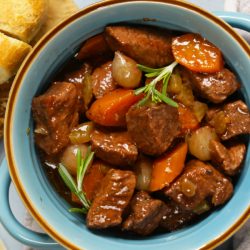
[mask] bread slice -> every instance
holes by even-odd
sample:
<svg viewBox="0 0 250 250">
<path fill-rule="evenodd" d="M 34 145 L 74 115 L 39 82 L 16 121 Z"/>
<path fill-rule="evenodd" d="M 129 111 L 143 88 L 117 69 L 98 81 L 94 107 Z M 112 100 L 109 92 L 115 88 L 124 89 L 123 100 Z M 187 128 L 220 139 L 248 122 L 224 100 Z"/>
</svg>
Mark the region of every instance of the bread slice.
<svg viewBox="0 0 250 250">
<path fill-rule="evenodd" d="M 29 43 L 37 33 L 44 21 L 45 21 L 47 4 L 47 0 L 0 0 L 0 31 L 11 36 L 21 40 L 25 42 Z"/>
<path fill-rule="evenodd" d="M 65 19 L 77 11 L 78 9 L 76 5 L 73 0 L 48 0 L 47 16 L 45 21 L 38 33 L 34 38 L 32 41 L 32 44 L 35 44 L 41 37 L 58 24 Z"/>
<path fill-rule="evenodd" d="M 25 57 L 30 51 L 32 47 L 28 44 L 26 43 L 10 37 L 0 32 L 0 84 L 7 82 L 12 76 L 14 76 Z"/>
</svg>

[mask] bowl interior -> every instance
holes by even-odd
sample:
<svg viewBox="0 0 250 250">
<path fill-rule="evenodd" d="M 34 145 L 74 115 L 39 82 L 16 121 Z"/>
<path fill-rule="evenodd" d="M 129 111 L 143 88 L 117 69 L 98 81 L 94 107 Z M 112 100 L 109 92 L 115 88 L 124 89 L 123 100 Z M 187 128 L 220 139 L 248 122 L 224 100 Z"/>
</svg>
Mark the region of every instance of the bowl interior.
<svg viewBox="0 0 250 250">
<path fill-rule="evenodd" d="M 87 229 L 81 216 L 67 212 L 69 205 L 56 193 L 48 181 L 40 162 L 34 146 L 33 134 L 33 122 L 31 114 L 31 106 L 32 98 L 47 88 L 53 76 L 66 61 L 75 54 L 81 43 L 88 38 L 102 31 L 105 26 L 111 23 L 124 22 L 142 23 L 160 26 L 171 29 L 198 33 L 207 38 L 221 49 L 228 64 L 236 73 L 242 83 L 241 92 L 247 104 L 250 104 L 250 89 L 248 85 L 250 77 L 250 65 L 248 56 L 231 35 L 213 21 L 199 14 L 190 8 L 177 4 L 173 4 L 170 0 L 169 4 L 157 2 L 130 2 L 101 7 L 87 14 L 88 10 L 81 12 L 71 19 L 71 22 L 65 22 L 62 29 L 56 29 L 34 49 L 33 53 L 17 78 L 16 87 L 12 94 L 13 106 L 8 109 L 11 114 L 10 137 L 10 142 L 14 166 L 9 168 L 11 172 L 16 172 L 18 177 L 15 181 L 16 186 L 24 191 L 29 203 L 28 207 L 33 207 L 37 219 L 48 225 L 49 223 L 50 232 L 57 240 L 69 247 L 70 242 L 76 247 L 94 250 L 105 249 L 138 249 L 142 248 L 151 250 L 153 245 L 159 250 L 168 248 L 173 249 L 195 249 L 203 246 L 217 238 L 230 228 L 249 207 L 250 203 L 249 181 L 250 177 L 249 158 L 249 149 L 246 156 L 245 165 L 235 188 L 234 196 L 226 205 L 214 212 L 205 219 L 194 225 L 178 231 L 149 237 L 144 239 L 140 238 L 123 238 L 106 233 L 92 232 Z M 27 135 L 27 127 L 31 132 Z M 145 23 L 144 18 L 148 18 Z"/>
</svg>

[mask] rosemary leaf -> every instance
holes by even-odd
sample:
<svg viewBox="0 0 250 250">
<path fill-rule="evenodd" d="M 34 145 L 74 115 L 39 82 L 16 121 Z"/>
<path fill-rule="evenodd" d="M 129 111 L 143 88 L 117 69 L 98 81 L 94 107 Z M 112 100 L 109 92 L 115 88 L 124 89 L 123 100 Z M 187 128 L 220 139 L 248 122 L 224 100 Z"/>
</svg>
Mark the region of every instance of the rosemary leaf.
<svg viewBox="0 0 250 250">
<path fill-rule="evenodd" d="M 141 94 L 145 91 L 145 87 L 147 86 L 142 86 L 144 87 L 139 88 L 135 90 L 134 89 L 134 94 L 137 95 Z"/>
<path fill-rule="evenodd" d="M 170 81 L 171 74 L 166 75 L 163 79 L 163 83 L 162 94 L 166 96 L 167 96 L 167 90 L 169 79 Z"/>
<path fill-rule="evenodd" d="M 81 202 L 82 202 L 83 206 L 87 209 L 89 209 L 90 205 L 90 203 L 86 197 L 86 194 L 81 190 L 79 190 L 76 194 L 76 195 Z"/>
<path fill-rule="evenodd" d="M 140 69 L 142 71 L 147 73 L 158 72 L 162 71 L 164 68 L 160 68 L 156 69 L 152 68 L 139 64 L 137 64 L 138 69 Z"/>
<path fill-rule="evenodd" d="M 175 102 L 175 101 L 168 97 L 164 95 L 160 92 L 157 90 L 155 90 L 156 94 L 158 95 L 160 99 L 171 106 L 176 107 L 174 108 L 178 108 L 178 103 Z"/>
<path fill-rule="evenodd" d="M 71 192 L 75 194 L 81 202 L 83 206 L 80 210 L 80 208 L 74 208 L 70 209 L 70 212 L 78 212 L 87 213 L 90 207 L 91 203 L 87 198 L 86 195 L 82 189 L 82 183 L 86 172 L 93 159 L 94 155 L 94 152 L 91 152 L 91 148 L 89 147 L 85 157 L 83 160 L 81 153 L 81 152 L 78 148 L 76 157 L 77 169 L 77 185 L 75 182 L 73 178 L 69 173 L 67 169 L 61 163 L 59 164 L 58 171 L 61 177 Z"/>
<path fill-rule="evenodd" d="M 78 148 L 77 152 L 77 156 L 76 154 L 77 160 L 77 183 L 79 183 L 81 173 L 82 163 L 82 159 L 81 152 Z M 79 190 L 79 187 L 78 188 Z"/>
<path fill-rule="evenodd" d="M 88 210 L 83 207 L 84 208 L 71 208 L 70 207 L 69 212 L 79 213 L 83 213 L 86 214 Z"/>
<path fill-rule="evenodd" d="M 78 183 L 78 188 L 79 190 L 82 186 L 83 179 L 86 172 L 89 166 L 93 159 L 94 154 L 95 153 L 91 152 L 91 148 L 89 147 L 87 152 L 85 158 L 82 163 L 80 175 Z"/>
<path fill-rule="evenodd" d="M 145 74 L 145 75 L 147 78 L 151 78 L 155 77 L 159 75 L 159 72 L 153 72 L 149 73 Z"/>
<path fill-rule="evenodd" d="M 139 106 L 143 106 L 148 102 L 149 98 L 150 97 L 145 96 L 147 97 L 145 97 L 138 102 L 137 105 Z"/>
<path fill-rule="evenodd" d="M 77 191 L 77 187 L 74 180 L 73 179 L 66 168 L 60 163 L 59 166 L 58 170 L 60 175 L 64 182 L 71 191 L 71 192 L 76 193 Z"/>
<path fill-rule="evenodd" d="M 141 71 L 146 72 L 145 76 L 149 78 L 155 77 L 150 83 L 142 87 L 135 90 L 134 89 L 134 94 L 137 95 L 144 93 L 147 95 L 141 100 L 137 103 L 138 106 L 142 106 L 146 104 L 150 98 L 151 97 L 152 102 L 156 103 L 160 102 L 164 102 L 169 105 L 174 107 L 178 107 L 178 104 L 173 100 L 167 96 L 167 86 L 174 68 L 175 68 L 178 63 L 176 61 L 165 67 L 156 69 L 155 69 L 142 65 L 138 64 L 137 66 Z M 161 94 L 156 88 L 156 84 L 163 79 L 163 85 Z"/>
</svg>

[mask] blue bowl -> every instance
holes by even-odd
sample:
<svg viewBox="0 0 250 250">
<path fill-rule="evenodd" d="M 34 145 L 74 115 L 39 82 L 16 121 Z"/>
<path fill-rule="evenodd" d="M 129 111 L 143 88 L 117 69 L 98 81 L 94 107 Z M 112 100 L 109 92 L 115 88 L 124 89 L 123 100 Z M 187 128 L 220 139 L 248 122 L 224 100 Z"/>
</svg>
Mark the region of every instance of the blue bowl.
<svg viewBox="0 0 250 250">
<path fill-rule="evenodd" d="M 152 236 L 144 239 L 140 238 L 128 239 L 101 232 L 95 233 L 88 230 L 82 217 L 68 212 L 69 205 L 54 191 L 44 172 L 34 146 L 33 129 L 33 123 L 31 111 L 32 98 L 46 88 L 55 72 L 76 52 L 82 42 L 88 38 L 102 31 L 105 26 L 111 23 L 123 22 L 144 23 L 182 31 L 199 33 L 221 49 L 227 63 L 236 73 L 242 84 L 241 91 L 249 107 L 250 101 L 250 90 L 249 86 L 250 72 L 250 49 L 247 43 L 227 24 L 213 15 L 193 5 L 181 1 L 165 0 L 127 1 L 109 0 L 90 6 L 69 18 L 54 29 L 37 44 L 18 73 L 12 89 L 7 111 L 5 129 L 5 150 L 10 173 L 13 181 L 24 203 L 33 216 L 45 231 L 56 241 L 65 247 L 71 249 L 107 250 L 114 249 L 124 250 L 133 249 L 156 250 L 177 249 L 210 249 L 218 245 L 235 232 L 247 219 L 250 213 L 250 184 L 249 149 L 246 157 L 243 170 L 235 187 L 234 195 L 229 202 L 203 220 L 194 225 L 175 232 Z M 44 240 L 44 245 L 51 246 L 52 242 L 45 237 L 33 236 L 37 238 L 31 242 L 26 238 L 32 238 L 27 233 L 24 238 L 17 233 L 12 223 L 8 224 L 3 217 L 10 216 L 6 211 L 1 211 L 2 215 L 1 219 L 6 227 L 11 231 L 13 235 L 27 244 L 37 246 Z M 233 20 L 237 25 L 250 29 L 249 17 L 243 17 L 235 16 Z M 27 134 L 27 128 L 31 130 Z"/>
</svg>

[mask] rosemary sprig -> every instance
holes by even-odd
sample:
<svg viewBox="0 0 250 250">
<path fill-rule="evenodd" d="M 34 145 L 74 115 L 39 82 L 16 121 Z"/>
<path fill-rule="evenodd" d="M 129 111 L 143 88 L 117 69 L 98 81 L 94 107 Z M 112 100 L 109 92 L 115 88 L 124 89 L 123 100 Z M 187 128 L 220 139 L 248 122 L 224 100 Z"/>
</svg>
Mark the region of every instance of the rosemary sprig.
<svg viewBox="0 0 250 250">
<path fill-rule="evenodd" d="M 86 195 L 82 189 L 82 184 L 84 176 L 87 170 L 93 159 L 94 154 L 89 147 L 85 157 L 84 160 L 81 155 L 81 152 L 78 148 L 77 155 L 77 184 L 75 181 L 63 164 L 59 163 L 58 171 L 61 177 L 66 185 L 70 190 L 71 192 L 75 194 L 82 203 L 83 207 L 81 208 L 70 208 L 69 211 L 72 212 L 77 212 L 86 213 L 89 209 L 91 204 L 89 200 L 86 197 Z"/>
<path fill-rule="evenodd" d="M 178 63 L 177 62 L 173 62 L 173 63 L 165 67 L 156 69 L 144 66 L 139 64 L 137 65 L 140 70 L 146 73 L 145 75 L 148 79 L 149 78 L 155 77 L 150 83 L 142 87 L 137 89 L 134 91 L 135 95 L 138 95 L 142 93 L 145 93 L 146 95 L 143 99 L 138 102 L 138 106 L 143 106 L 150 98 L 151 97 L 152 102 L 156 103 L 159 102 L 164 102 L 169 105 L 174 107 L 178 107 L 178 104 L 173 100 L 167 96 L 167 86 L 173 70 Z M 155 88 L 157 83 L 162 80 L 163 80 L 163 84 L 162 91 L 160 92 Z"/>
</svg>

